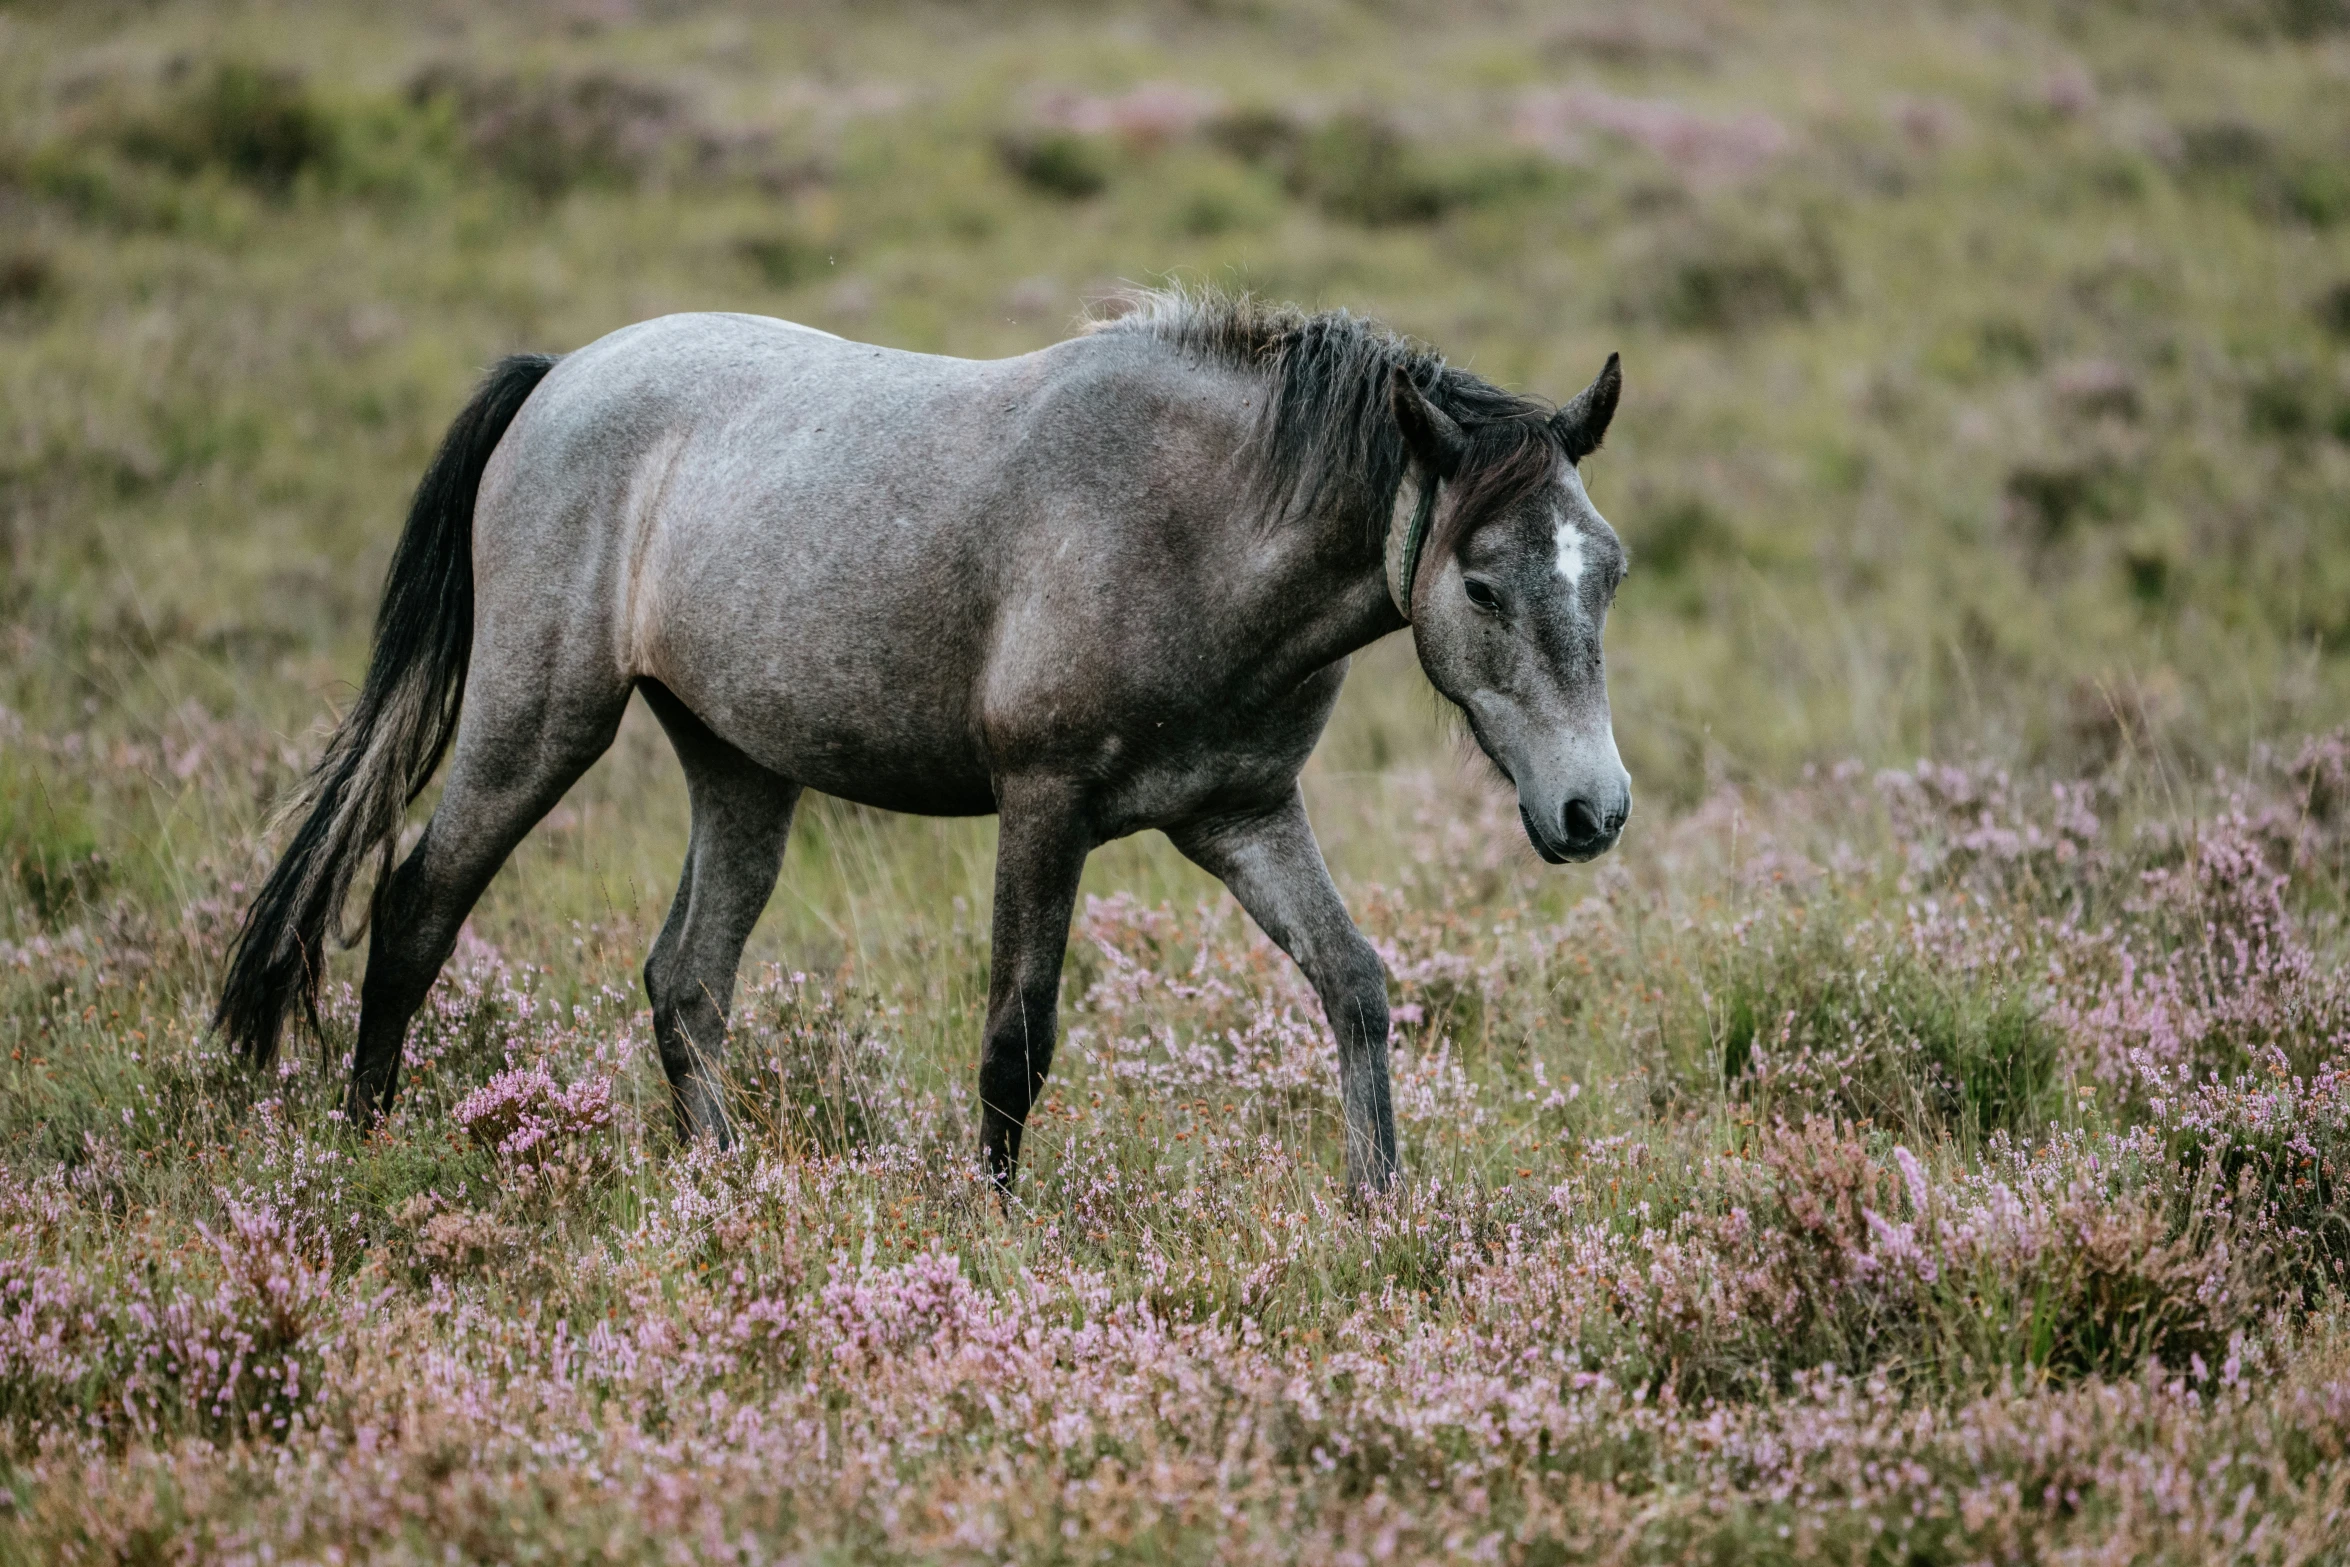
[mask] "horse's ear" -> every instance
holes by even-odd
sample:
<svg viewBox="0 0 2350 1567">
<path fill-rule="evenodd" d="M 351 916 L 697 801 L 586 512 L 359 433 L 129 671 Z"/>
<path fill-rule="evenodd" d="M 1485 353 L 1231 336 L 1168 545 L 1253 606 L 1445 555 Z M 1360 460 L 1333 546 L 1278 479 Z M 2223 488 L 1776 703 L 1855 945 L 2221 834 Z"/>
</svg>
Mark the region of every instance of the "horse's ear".
<svg viewBox="0 0 2350 1567">
<path fill-rule="evenodd" d="M 1403 367 L 1396 366 L 1391 377 L 1391 405 L 1403 438 L 1415 461 L 1439 479 L 1449 479 L 1457 473 L 1467 442 L 1458 424 L 1421 394 Z"/>
<path fill-rule="evenodd" d="M 1577 463 L 1600 446 L 1617 407 L 1621 391 L 1620 356 L 1612 351 L 1595 381 L 1553 416 L 1553 424 L 1570 460 Z"/>
</svg>

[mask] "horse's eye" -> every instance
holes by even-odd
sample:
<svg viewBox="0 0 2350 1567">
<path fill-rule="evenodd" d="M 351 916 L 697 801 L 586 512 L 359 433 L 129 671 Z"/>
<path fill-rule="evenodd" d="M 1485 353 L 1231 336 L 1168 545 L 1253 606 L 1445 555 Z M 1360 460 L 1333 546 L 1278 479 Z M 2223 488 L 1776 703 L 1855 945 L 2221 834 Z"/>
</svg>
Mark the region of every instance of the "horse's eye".
<svg viewBox="0 0 2350 1567">
<path fill-rule="evenodd" d="M 1473 607 L 1484 613 L 1497 613 L 1500 608 L 1499 596 L 1488 582 L 1474 577 L 1464 580 L 1464 590 Z"/>
</svg>

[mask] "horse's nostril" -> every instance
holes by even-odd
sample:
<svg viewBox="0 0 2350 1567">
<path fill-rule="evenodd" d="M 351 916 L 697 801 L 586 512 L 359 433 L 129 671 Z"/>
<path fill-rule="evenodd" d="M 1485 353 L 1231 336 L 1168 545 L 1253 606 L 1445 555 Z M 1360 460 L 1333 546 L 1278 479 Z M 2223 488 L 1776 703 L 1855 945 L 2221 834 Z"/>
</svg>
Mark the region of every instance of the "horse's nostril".
<svg viewBox="0 0 2350 1567">
<path fill-rule="evenodd" d="M 1566 804 L 1564 824 L 1569 841 L 1578 843 L 1585 842 L 1600 836 L 1603 830 L 1599 812 L 1588 800 L 1575 799 Z"/>
</svg>

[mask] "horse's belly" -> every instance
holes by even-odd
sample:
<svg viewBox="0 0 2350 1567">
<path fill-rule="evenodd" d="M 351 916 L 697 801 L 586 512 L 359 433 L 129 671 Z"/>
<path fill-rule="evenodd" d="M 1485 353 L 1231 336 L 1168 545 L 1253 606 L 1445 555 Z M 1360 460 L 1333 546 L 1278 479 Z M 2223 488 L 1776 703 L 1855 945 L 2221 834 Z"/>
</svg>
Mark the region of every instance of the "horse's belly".
<svg viewBox="0 0 2350 1567">
<path fill-rule="evenodd" d="M 912 674 L 828 660 L 797 661 L 797 667 L 768 669 L 762 660 L 744 660 L 739 643 L 735 659 L 663 660 L 662 681 L 717 734 L 764 767 L 819 792 L 881 809 L 929 815 L 979 815 L 996 809 L 989 771 L 949 690 Z"/>
<path fill-rule="evenodd" d="M 868 751 L 855 758 L 799 755 L 790 759 L 789 776 L 822 793 L 878 809 L 930 816 L 970 816 L 991 814 L 997 809 L 992 783 L 984 767 L 969 766 L 971 759 L 926 752 L 880 757 Z"/>
</svg>

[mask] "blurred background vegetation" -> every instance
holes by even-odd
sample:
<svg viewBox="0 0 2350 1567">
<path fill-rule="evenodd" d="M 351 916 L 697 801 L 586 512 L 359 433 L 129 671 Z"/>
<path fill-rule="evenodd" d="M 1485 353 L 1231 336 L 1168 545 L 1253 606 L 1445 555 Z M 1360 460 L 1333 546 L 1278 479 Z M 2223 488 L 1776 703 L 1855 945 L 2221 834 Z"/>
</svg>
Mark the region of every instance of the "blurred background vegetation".
<svg viewBox="0 0 2350 1567">
<path fill-rule="evenodd" d="M 1630 390 L 1592 486 L 1637 561 L 1609 631 L 1620 740 L 1648 811 L 1686 807 L 1722 781 L 1768 783 L 1830 758 L 1898 764 L 1925 752 L 2072 771 L 2237 764 L 2261 737 L 2316 731 L 2350 715 L 2350 13 L 2343 0 L 1856 4 L 1208 0 L 1146 4 L 689 3 L 685 0 L 421 0 L 414 4 L 0 2 L 0 815 L 20 932 L 117 889 L 196 895 L 253 866 L 259 817 L 349 698 L 406 494 L 481 365 L 513 349 L 571 349 L 626 323 L 676 309 L 762 311 L 912 350 L 993 357 L 1050 343 L 1120 283 L 1183 279 L 1377 315 L 1504 384 L 1563 397 L 1621 348 Z M 663 905 L 684 829 L 673 768 L 643 717 L 525 853 L 543 905 L 640 932 Z M 988 827 L 898 823 L 819 806 L 796 848 L 782 923 L 837 955 L 859 944 L 842 888 L 985 894 Z M 1459 753 L 1399 638 L 1369 655 L 1311 778 L 1341 864 L 1375 865 L 1381 776 Z M 1147 845 L 1100 873 L 1117 882 L 1189 875 Z"/>
</svg>

